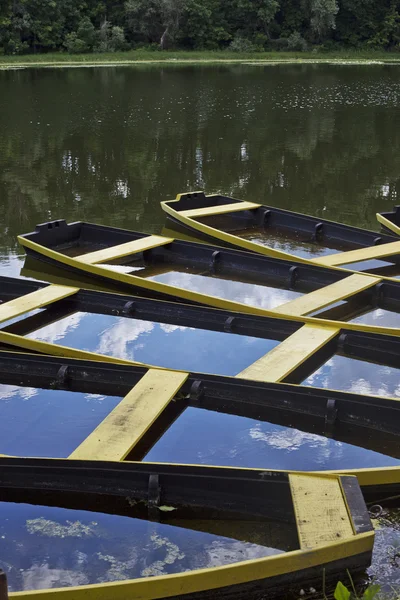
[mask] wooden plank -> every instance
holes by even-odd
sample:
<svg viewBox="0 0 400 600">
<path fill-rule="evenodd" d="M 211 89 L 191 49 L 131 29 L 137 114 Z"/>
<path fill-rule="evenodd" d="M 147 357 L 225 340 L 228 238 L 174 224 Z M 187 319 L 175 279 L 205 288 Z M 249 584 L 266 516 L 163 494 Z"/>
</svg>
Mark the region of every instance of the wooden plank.
<svg viewBox="0 0 400 600">
<path fill-rule="evenodd" d="M 337 266 L 369 260 L 375 259 L 379 259 L 398 254 L 400 253 L 400 241 L 394 241 L 396 242 L 386 243 L 374 246 L 367 247 L 331 255 L 321 257 L 312 261 L 314 263 L 326 266 Z"/>
<path fill-rule="evenodd" d="M 400 235 L 400 227 L 379 213 L 376 213 L 376 217 L 379 223 L 380 223 L 388 229 L 395 233 L 395 234 Z"/>
<path fill-rule="evenodd" d="M 120 258 L 171 243 L 175 239 L 155 235 L 151 235 L 143 238 L 118 245 L 109 247 L 96 251 L 75 257 L 79 261 L 86 264 L 98 264 Z"/>
<path fill-rule="evenodd" d="M 3 322 L 35 309 L 43 307 L 54 302 L 68 297 L 78 292 L 79 288 L 70 287 L 58 285 L 49 285 L 49 286 L 7 302 L 0 305 L 0 322 Z"/>
<path fill-rule="evenodd" d="M 187 217 L 194 218 L 217 215 L 222 214 L 242 211 L 247 210 L 252 210 L 260 207 L 262 205 L 250 202 L 243 201 L 234 203 L 224 205 L 200 208 L 193 209 L 181 211 L 177 214 L 183 215 Z"/>
<path fill-rule="evenodd" d="M 287 376 L 327 343 L 339 333 L 340 329 L 315 325 L 305 325 L 296 332 L 287 338 L 277 346 L 265 355 L 235 376 L 236 378 L 247 379 L 258 381 L 279 382 L 284 380 Z"/>
<path fill-rule="evenodd" d="M 300 546 L 302 550 L 318 548 L 330 543 L 344 541 L 354 537 L 353 527 L 347 509 L 339 479 L 322 477 L 309 476 L 305 474 L 290 474 L 289 478 L 298 531 Z"/>
<path fill-rule="evenodd" d="M 174 397 L 188 377 L 188 373 L 150 369 L 129 393 L 103 421 L 80 445 L 70 456 L 71 459 L 99 460 L 110 460 L 119 461 L 124 459 L 134 447 L 143 437 Z"/>
<path fill-rule="evenodd" d="M 342 280 L 299 297 L 274 309 L 276 313 L 296 316 L 300 316 L 308 314 L 334 303 L 347 298 L 357 293 L 376 285 L 377 281 L 376 277 L 359 274 L 354 274 Z"/>
</svg>

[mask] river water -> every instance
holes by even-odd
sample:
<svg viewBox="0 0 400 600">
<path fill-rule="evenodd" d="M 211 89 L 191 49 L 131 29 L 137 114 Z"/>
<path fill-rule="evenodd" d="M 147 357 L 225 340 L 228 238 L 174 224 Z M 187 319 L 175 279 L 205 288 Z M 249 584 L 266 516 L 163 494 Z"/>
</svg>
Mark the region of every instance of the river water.
<svg viewBox="0 0 400 600">
<path fill-rule="evenodd" d="M 400 191 L 400 71 L 393 65 L 266 65 L 168 66 L 0 70 L 0 275 L 19 276 L 25 258 L 16 240 L 17 234 L 33 230 L 37 223 L 53 219 L 84 220 L 159 234 L 166 222 L 158 203 L 183 191 L 204 189 L 378 230 L 374 213 L 393 207 Z M 104 533 L 119 527 L 129 535 L 129 530 L 100 515 L 68 515 L 66 510 L 2 505 L 6 522 L 0 526 L 0 563 L 7 558 L 12 589 L 74 584 L 182 570 L 237 558 L 237 548 L 224 538 L 189 538 L 193 547 L 201 546 L 198 562 L 188 561 L 181 536 L 162 531 L 139 529 L 138 538 L 151 558 L 144 562 L 131 547 L 129 557 L 115 547 L 126 548 L 125 536 Z M 192 408 L 184 413 L 147 455 L 147 460 L 293 469 L 349 468 L 398 464 L 393 458 L 293 429 Z M 166 366 L 233 375 L 273 347 L 275 342 L 137 321 L 77 313 L 36 333 L 36 338 Z M 120 398 L 0 386 L 0 453 L 66 457 L 112 409 Z M 372 367 L 362 362 L 348 364 L 335 357 L 305 383 L 400 398 L 399 371 Z M 400 584 L 397 548 L 400 543 L 399 513 L 394 509 L 378 521 L 376 552 L 370 574 L 386 586 Z M 242 559 L 282 550 L 284 544 L 274 541 L 269 548 L 241 545 Z M 56 539 L 62 560 L 53 560 L 48 548 Z M 105 547 L 95 553 L 93 543 L 100 538 Z M 64 537 L 74 546 L 61 549 Z M 82 551 L 82 537 L 90 541 Z"/>
</svg>

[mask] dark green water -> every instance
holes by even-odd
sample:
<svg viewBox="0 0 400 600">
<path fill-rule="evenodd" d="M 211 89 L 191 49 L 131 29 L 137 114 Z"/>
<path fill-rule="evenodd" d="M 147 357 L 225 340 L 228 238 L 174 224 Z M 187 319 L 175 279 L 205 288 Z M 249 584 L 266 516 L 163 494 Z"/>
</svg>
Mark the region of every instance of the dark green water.
<svg viewBox="0 0 400 600">
<path fill-rule="evenodd" d="M 39 69 L 0 71 L 0 274 L 18 276 L 24 260 L 16 241 L 16 234 L 32 230 L 37 223 L 51 219 L 86 220 L 159 234 L 165 222 L 158 203 L 185 190 L 204 189 L 321 216 L 376 230 L 375 212 L 393 207 L 400 191 L 400 72 L 396 66 L 361 66 L 285 65 L 264 67 L 256 66 Z M 154 460 L 300 469 L 343 468 L 397 464 L 392 458 L 300 431 L 246 419 L 191 409 L 182 415 L 146 458 Z M 273 342 L 173 327 L 77 314 L 38 333 L 35 337 L 158 364 L 234 375 L 274 346 Z M 39 455 L 66 456 L 115 405 L 116 398 L 95 398 L 1 386 L 0 393 L 0 452 Z M 335 358 L 305 382 L 314 385 L 400 397 L 398 370 L 372 369 L 366 364 L 346 364 Z M 384 534 L 400 543 L 396 521 L 379 531 L 380 548 L 377 573 L 385 583 L 399 582 L 396 564 L 382 559 Z M 45 570 L 25 580 L 38 587 L 56 578 Z M 67 586 L 70 579 L 64 573 L 78 568 L 71 557 L 60 568 Z M 44 510 L 25 519 L 55 519 Z M 113 541 L 104 555 L 119 561 Z M 94 569 L 93 580 L 116 575 L 112 568 L 109 575 Z M 21 560 L 21 568 L 28 573 L 32 566 Z M 48 536 L 37 527 L 34 536 Z M 16 578 L 15 587 L 26 585 Z M 57 569 L 50 561 L 47 570 Z"/>
</svg>

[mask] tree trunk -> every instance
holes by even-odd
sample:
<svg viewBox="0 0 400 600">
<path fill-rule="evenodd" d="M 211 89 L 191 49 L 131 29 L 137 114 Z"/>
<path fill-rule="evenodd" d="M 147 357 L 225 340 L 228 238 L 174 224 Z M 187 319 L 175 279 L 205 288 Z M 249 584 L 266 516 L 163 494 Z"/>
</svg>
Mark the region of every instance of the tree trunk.
<svg viewBox="0 0 400 600">
<path fill-rule="evenodd" d="M 169 25 L 168 25 L 163 33 L 161 37 L 160 44 L 160 49 L 163 50 L 165 49 L 166 42 L 168 34 L 169 29 Z"/>
</svg>

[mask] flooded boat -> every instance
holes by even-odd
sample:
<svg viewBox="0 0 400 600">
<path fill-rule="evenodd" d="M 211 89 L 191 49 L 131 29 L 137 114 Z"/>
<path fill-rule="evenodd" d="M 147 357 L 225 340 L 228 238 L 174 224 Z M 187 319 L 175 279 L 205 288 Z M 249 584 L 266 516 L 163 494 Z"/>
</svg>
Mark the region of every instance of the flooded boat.
<svg viewBox="0 0 400 600">
<path fill-rule="evenodd" d="M 62 220 L 39 225 L 33 233 L 19 236 L 19 240 L 29 254 L 64 270 L 71 277 L 76 273 L 107 284 L 118 285 L 119 290 L 136 294 L 140 293 L 157 297 L 207 305 L 226 310 L 301 321 L 313 325 L 337 326 L 335 319 L 350 321 L 345 325 L 349 329 L 384 333 L 399 336 L 398 317 L 400 310 L 400 282 L 385 280 L 373 275 L 350 274 L 346 271 L 326 268 L 200 244 L 185 242 L 159 236 L 141 234 L 109 227 L 78 222 L 69 224 Z M 363 325 L 351 319 L 371 307 L 388 311 L 393 319 L 387 327 L 374 324 Z M 330 320 L 322 313 L 335 306 L 334 317 Z"/>
<path fill-rule="evenodd" d="M 154 523 L 152 535 L 165 555 L 165 560 L 158 560 L 158 576 L 152 564 L 132 580 L 128 573 L 133 570 L 132 552 L 140 538 L 132 536 L 130 543 L 131 568 L 109 576 L 106 582 L 59 588 L 60 570 L 53 589 L 26 589 L 11 593 L 9 597 L 74 599 L 93 598 L 107 600 L 134 598 L 216 598 L 256 598 L 267 592 L 269 597 L 279 595 L 282 584 L 289 587 L 321 579 L 323 571 L 328 580 L 333 580 L 348 569 L 354 574 L 370 565 L 374 533 L 356 477 L 347 476 L 280 472 L 195 466 L 119 462 L 0 458 L 0 497 L 3 515 L 13 515 L 13 523 L 17 524 L 23 512 L 35 515 L 34 507 L 40 505 L 40 515 L 49 513 L 60 518 L 54 507 L 64 509 L 64 514 L 73 519 L 63 523 L 42 517 L 26 519 L 26 525 L 32 539 L 42 539 L 23 562 L 31 577 L 24 582 L 35 582 L 35 563 L 44 545 L 43 536 L 51 539 L 51 545 L 59 550 L 58 568 L 69 563 L 67 555 L 74 552 L 92 559 L 88 538 L 95 537 L 95 544 L 102 552 L 112 545 L 95 530 L 99 520 L 105 534 L 106 514 L 121 536 L 120 545 L 126 543 L 121 528 L 132 528 L 132 520 Z M 224 535 L 237 541 L 238 551 L 225 558 L 214 559 L 214 566 L 201 565 L 189 557 L 200 549 L 195 532 L 212 535 L 217 539 Z M 15 542 L 25 548 L 26 537 L 14 531 Z M 18 560 L 17 549 L 10 547 L 6 558 Z M 246 559 L 245 545 L 252 545 L 253 557 Z M 87 566 L 86 581 L 96 577 Z M 168 539 L 180 535 L 180 547 Z M 46 564 L 54 563 L 51 550 L 46 557 Z M 169 537 L 161 537 L 157 530 L 169 532 Z M 276 539 L 277 526 L 273 523 L 279 523 L 280 539 Z M 70 586 L 73 573 L 70 569 L 70 581 L 63 586 Z"/>
<path fill-rule="evenodd" d="M 266 422 L 334 440 L 342 445 L 341 460 L 343 465 L 344 445 L 351 444 L 359 454 L 368 452 L 369 468 L 343 468 L 340 472 L 357 476 L 367 499 L 377 501 L 400 492 L 399 441 L 400 434 L 399 403 L 395 399 L 270 382 L 255 382 L 233 378 L 73 359 L 0 351 L 0 395 L 6 401 L 8 397 L 18 408 L 16 392 L 24 387 L 25 409 L 24 419 L 16 420 L 12 407 L 2 403 L 0 453 L 4 455 L 39 455 L 84 460 L 142 460 L 159 440 L 169 433 L 171 426 L 190 409 L 224 415 L 234 415 L 243 419 L 252 419 L 259 423 Z M 47 389 L 54 398 L 62 392 L 61 402 L 67 402 L 64 410 L 59 404 L 50 411 L 49 399 L 43 394 Z M 26 405 L 26 396 L 34 398 L 36 389 L 43 390 L 36 403 Z M 89 399 L 102 399 L 88 405 Z M 203 432 L 203 451 L 206 443 Z"/>
<path fill-rule="evenodd" d="M 202 191 L 183 194 L 178 194 L 177 199 L 160 203 L 162 208 L 177 227 L 191 232 L 204 239 L 264 255 L 310 264 L 317 264 L 329 267 L 340 267 L 357 272 L 364 271 L 390 277 L 400 275 L 400 241 L 393 236 L 393 227 L 386 227 L 387 233 L 378 233 L 351 226 L 261 204 L 239 200 L 216 194 L 206 196 Z"/>
<path fill-rule="evenodd" d="M 334 322 L 334 326 L 304 324 L 299 320 L 289 320 L 238 313 L 207 307 L 89 290 L 4 277 L 0 277 L 0 343 L 4 347 L 67 357 L 187 371 L 233 376 L 243 379 L 313 385 L 350 391 L 361 386 L 352 374 L 355 368 L 360 370 L 366 393 L 395 396 L 400 372 L 400 337 L 371 333 L 369 324 L 385 319 L 385 311 L 375 307 L 348 323 Z M 382 369 L 386 372 L 384 384 L 381 375 Z M 359 332 L 348 327 L 358 325 Z M 333 312 L 343 309 L 336 307 Z"/>
</svg>

